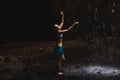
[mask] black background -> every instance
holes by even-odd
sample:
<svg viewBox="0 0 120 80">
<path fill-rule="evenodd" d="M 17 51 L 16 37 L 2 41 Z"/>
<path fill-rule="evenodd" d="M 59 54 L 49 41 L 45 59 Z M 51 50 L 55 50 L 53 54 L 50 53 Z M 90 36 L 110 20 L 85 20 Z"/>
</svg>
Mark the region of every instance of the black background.
<svg viewBox="0 0 120 80">
<path fill-rule="evenodd" d="M 51 40 L 55 39 L 56 36 L 54 32 L 53 26 L 55 23 L 59 23 L 61 19 L 60 13 L 60 10 L 63 10 L 65 15 L 65 24 L 64 28 L 65 28 L 72 24 L 76 20 L 80 22 L 80 25 L 79 25 L 67 34 L 65 35 L 70 37 L 71 40 L 71 38 L 80 37 L 111 37 L 111 36 L 115 37 L 119 37 L 120 35 L 120 1 L 118 0 L 74 0 L 51 0 L 53 1 L 47 0 L 43 0 L 41 1 L 7 1 L 1 2 L 1 18 L 0 35 L 0 39 L 1 43 L 4 42 L 19 41 L 38 40 Z M 111 12 L 114 11 L 114 13 Z"/>
<path fill-rule="evenodd" d="M 39 2 L 41 1 L 35 2 L 37 1 L 26 1 L 28 2 L 23 1 L 11 2 L 12 1 L 8 2 L 3 2 L 2 9 L 1 14 L 2 12 L 2 17 L 1 24 L 2 22 L 0 29 L 1 42 L 6 42 L 6 41 L 8 42 L 13 41 L 34 40 L 49 39 L 52 34 L 52 30 L 51 28 L 53 25 L 54 21 L 54 17 L 50 6 L 47 0 L 42 0 L 44 1 Z"/>
</svg>

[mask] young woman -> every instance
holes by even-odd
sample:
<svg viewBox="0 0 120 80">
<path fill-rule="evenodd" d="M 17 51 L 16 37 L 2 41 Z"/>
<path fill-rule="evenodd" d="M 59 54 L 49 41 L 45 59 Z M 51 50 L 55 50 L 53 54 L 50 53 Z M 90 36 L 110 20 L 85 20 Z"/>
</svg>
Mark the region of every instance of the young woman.
<svg viewBox="0 0 120 80">
<path fill-rule="evenodd" d="M 63 75 L 63 71 L 62 73 L 61 68 L 62 61 L 65 61 L 65 58 L 63 49 L 62 45 L 63 33 L 68 31 L 72 28 L 77 24 L 79 24 L 79 22 L 74 22 L 71 26 L 66 29 L 63 30 L 62 28 L 64 23 L 64 16 L 63 11 L 59 12 L 61 13 L 62 17 L 61 23 L 59 24 L 55 24 L 54 26 L 57 32 L 58 38 L 57 45 L 55 51 L 55 55 L 59 56 L 58 57 L 57 70 L 57 75 Z"/>
</svg>

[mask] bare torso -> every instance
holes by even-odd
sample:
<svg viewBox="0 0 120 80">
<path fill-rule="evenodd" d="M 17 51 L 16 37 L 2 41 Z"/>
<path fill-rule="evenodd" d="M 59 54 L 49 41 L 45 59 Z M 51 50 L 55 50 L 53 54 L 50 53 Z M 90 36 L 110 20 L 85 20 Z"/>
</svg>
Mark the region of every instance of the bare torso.
<svg viewBox="0 0 120 80">
<path fill-rule="evenodd" d="M 62 42 L 63 34 L 61 33 L 59 34 L 58 32 L 58 39 L 57 46 L 62 46 Z"/>
<path fill-rule="evenodd" d="M 57 46 L 62 46 L 62 40 L 59 40 L 57 44 Z"/>
</svg>

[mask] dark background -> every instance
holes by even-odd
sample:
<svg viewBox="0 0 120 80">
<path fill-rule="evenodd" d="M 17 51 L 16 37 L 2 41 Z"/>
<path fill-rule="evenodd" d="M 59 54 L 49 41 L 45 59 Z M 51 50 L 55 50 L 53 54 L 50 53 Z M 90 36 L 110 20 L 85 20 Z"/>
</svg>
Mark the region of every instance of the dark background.
<svg viewBox="0 0 120 80">
<path fill-rule="evenodd" d="M 48 38 L 49 40 L 49 33 L 51 33 L 50 27 L 52 27 L 51 25 L 53 24 L 54 20 L 52 12 L 47 0 L 44 0 L 40 2 L 33 1 L 29 2 L 31 1 L 22 1 L 10 2 L 12 1 L 6 2 L 8 1 L 4 2 L 3 1 L 2 9 L 1 14 L 2 12 L 2 20 L 1 24 L 2 22 L 0 29 L 0 36 L 1 42 L 19 41 L 35 40 L 39 39 L 38 40 L 44 39 L 43 40 Z"/>
<path fill-rule="evenodd" d="M 55 56 L 51 55 L 54 51 L 56 45 L 54 41 L 51 41 L 56 39 L 56 35 L 53 26 L 55 23 L 59 23 L 61 19 L 60 12 L 63 9 L 65 16 L 65 23 L 63 28 L 67 28 L 70 25 L 75 21 L 79 21 L 81 23 L 75 27 L 64 35 L 64 39 L 70 39 L 64 41 L 64 47 L 66 59 L 64 67 L 68 70 L 74 75 L 74 71 L 82 70 L 79 72 L 84 72 L 83 69 L 88 68 L 93 65 L 93 73 L 87 74 L 88 73 L 81 74 L 72 78 L 69 74 L 60 79 L 77 80 L 75 79 L 82 80 L 96 80 L 100 79 L 105 80 L 115 80 L 119 79 L 120 53 L 120 0 L 42 0 L 40 1 L 7 1 L 1 2 L 1 7 L 0 11 L 1 15 L 0 20 L 1 18 L 0 33 L 0 80 L 6 79 L 19 80 L 39 80 L 43 79 L 52 80 L 57 78 L 53 72 L 55 68 L 56 60 Z M 113 72 L 109 71 L 104 69 L 113 68 Z M 104 71 L 107 71 L 108 74 L 105 74 Z M 95 68 L 96 65 L 99 69 Z M 50 41 L 44 41 L 49 39 Z M 117 73 L 118 71 L 118 75 L 116 75 Z M 95 76 L 94 74 L 95 71 Z"/>
<path fill-rule="evenodd" d="M 61 17 L 59 13 L 62 9 L 64 11 L 65 17 L 65 21 L 64 28 L 65 28 L 70 25 L 75 21 L 80 21 L 80 25 L 79 25 L 69 32 L 68 33 L 67 32 L 65 37 L 69 39 L 69 38 L 84 37 L 100 37 L 115 36 L 119 36 L 120 34 L 120 1 L 118 0 L 74 0 L 65 0 L 67 1 L 61 0 L 54 0 L 50 1 L 48 0 L 45 0 L 41 1 L 18 1 L 14 2 L 8 1 L 2 2 L 1 17 L 0 37 L 1 43 L 4 42 L 19 41 L 38 40 L 53 40 L 55 37 L 56 36 L 54 31 L 53 26 L 56 23 L 60 23 Z"/>
</svg>

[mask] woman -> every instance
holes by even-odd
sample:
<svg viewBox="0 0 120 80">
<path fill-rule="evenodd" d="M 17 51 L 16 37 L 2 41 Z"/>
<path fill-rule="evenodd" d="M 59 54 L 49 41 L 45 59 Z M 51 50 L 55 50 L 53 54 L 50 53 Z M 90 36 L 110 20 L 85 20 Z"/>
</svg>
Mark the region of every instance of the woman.
<svg viewBox="0 0 120 80">
<path fill-rule="evenodd" d="M 62 20 L 60 24 L 55 24 L 54 26 L 57 31 L 58 38 L 57 47 L 56 45 L 55 55 L 59 56 L 58 57 L 57 68 L 57 73 L 58 75 L 62 75 L 64 73 L 61 71 L 61 67 L 62 61 L 65 61 L 64 51 L 63 50 L 62 43 L 63 33 L 68 31 L 77 24 L 79 24 L 79 22 L 74 22 L 71 26 L 66 29 L 62 30 L 62 29 L 64 22 L 64 15 L 62 10 L 61 12 L 60 12 L 62 16 Z"/>
</svg>

